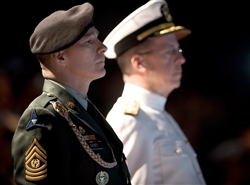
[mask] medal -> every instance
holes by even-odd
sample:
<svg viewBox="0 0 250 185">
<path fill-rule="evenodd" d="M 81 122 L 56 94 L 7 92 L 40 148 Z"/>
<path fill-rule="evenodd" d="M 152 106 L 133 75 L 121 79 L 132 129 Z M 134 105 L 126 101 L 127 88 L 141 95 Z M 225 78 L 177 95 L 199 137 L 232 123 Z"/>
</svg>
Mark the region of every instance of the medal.
<svg viewBox="0 0 250 185">
<path fill-rule="evenodd" d="M 96 181 L 98 185 L 106 185 L 107 184 L 109 180 L 109 176 L 107 172 L 103 171 L 100 171 L 96 176 Z"/>
</svg>

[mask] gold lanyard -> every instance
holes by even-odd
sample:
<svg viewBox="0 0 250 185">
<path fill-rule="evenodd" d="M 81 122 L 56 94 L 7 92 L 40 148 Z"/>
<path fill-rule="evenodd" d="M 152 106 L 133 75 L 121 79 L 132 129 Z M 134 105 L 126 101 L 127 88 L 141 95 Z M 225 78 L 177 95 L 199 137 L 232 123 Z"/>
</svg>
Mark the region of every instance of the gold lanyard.
<svg viewBox="0 0 250 185">
<path fill-rule="evenodd" d="M 114 162 L 110 163 L 105 161 L 98 155 L 94 153 L 85 140 L 83 136 L 76 126 L 72 121 L 70 117 L 69 116 L 68 111 L 63 105 L 58 102 L 50 101 L 50 102 L 55 110 L 56 111 L 67 120 L 69 125 L 75 134 L 82 146 L 92 159 L 97 162 L 97 163 L 105 168 L 112 168 L 116 166 L 117 164 L 117 163 L 112 147 L 107 143 L 110 149 L 111 149 L 112 155 Z"/>
</svg>

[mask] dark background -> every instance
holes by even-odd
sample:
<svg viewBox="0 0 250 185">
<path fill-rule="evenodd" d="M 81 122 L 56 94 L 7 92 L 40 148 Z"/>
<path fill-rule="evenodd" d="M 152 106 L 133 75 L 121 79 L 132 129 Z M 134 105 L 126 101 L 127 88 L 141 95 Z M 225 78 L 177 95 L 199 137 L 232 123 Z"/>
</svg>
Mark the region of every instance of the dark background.
<svg viewBox="0 0 250 185">
<path fill-rule="evenodd" d="M 240 0 L 236 1 L 208 0 L 201 1 L 191 0 L 169 0 L 168 2 L 175 24 L 184 26 L 192 30 L 192 35 L 179 42 L 187 61 L 183 66 L 182 86 L 169 95 L 166 108 L 175 118 L 189 139 L 196 152 L 207 183 L 213 185 L 244 185 L 249 183 L 250 173 L 250 161 L 249 157 L 250 139 L 249 125 L 250 103 L 250 29 L 249 23 L 250 13 L 247 1 Z M 10 1 L 2 3 L 1 20 L 1 55 L 0 68 L 7 72 L 11 80 L 13 96 L 13 102 L 8 104 L 13 112 L 21 114 L 31 100 L 41 92 L 42 80 L 38 61 L 29 49 L 29 38 L 37 24 L 46 16 L 58 9 L 68 9 L 73 6 L 85 2 L 76 0 L 66 1 L 49 1 L 33 1 L 26 3 L 19 1 Z M 106 59 L 106 65 L 107 75 L 101 79 L 92 82 L 89 92 L 89 96 L 105 116 L 122 91 L 123 84 L 120 72 L 115 61 Z M 105 37 L 119 22 L 138 7 L 147 2 L 147 0 L 110 1 L 92 0 L 96 13 L 96 26 L 100 33 L 99 39 L 103 41 Z M 0 88 L 4 88 L 2 81 Z"/>
</svg>

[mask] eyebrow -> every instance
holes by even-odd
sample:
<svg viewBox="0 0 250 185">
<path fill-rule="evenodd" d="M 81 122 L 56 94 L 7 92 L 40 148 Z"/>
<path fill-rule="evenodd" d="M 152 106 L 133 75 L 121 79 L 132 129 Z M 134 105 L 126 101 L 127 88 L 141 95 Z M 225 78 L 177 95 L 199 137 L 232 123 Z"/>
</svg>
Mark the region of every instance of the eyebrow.
<svg viewBox="0 0 250 185">
<path fill-rule="evenodd" d="M 84 36 L 84 37 L 88 37 L 92 35 L 99 35 L 99 31 L 96 29 L 92 30 L 91 31 L 89 30 Z"/>
</svg>

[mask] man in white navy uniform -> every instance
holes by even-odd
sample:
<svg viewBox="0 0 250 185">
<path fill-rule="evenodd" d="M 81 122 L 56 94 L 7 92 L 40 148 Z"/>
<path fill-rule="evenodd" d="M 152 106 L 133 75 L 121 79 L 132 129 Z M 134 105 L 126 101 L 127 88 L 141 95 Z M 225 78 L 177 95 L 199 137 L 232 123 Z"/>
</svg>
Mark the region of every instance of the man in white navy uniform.
<svg viewBox="0 0 250 185">
<path fill-rule="evenodd" d="M 123 143 L 128 166 L 131 176 L 132 185 L 202 185 L 206 184 L 198 162 L 196 154 L 182 130 L 174 119 L 165 109 L 167 98 L 172 91 L 180 86 L 182 74 L 182 66 L 185 62 L 185 59 L 181 52 L 178 41 L 189 35 L 192 31 L 182 26 L 176 26 L 173 21 L 167 3 L 163 0 L 151 0 L 133 12 L 128 16 L 112 30 L 104 40 L 104 43 L 108 48 L 105 56 L 110 59 L 116 59 L 121 70 L 124 82 L 124 88 L 122 94 L 107 115 L 107 119 Z"/>
</svg>

